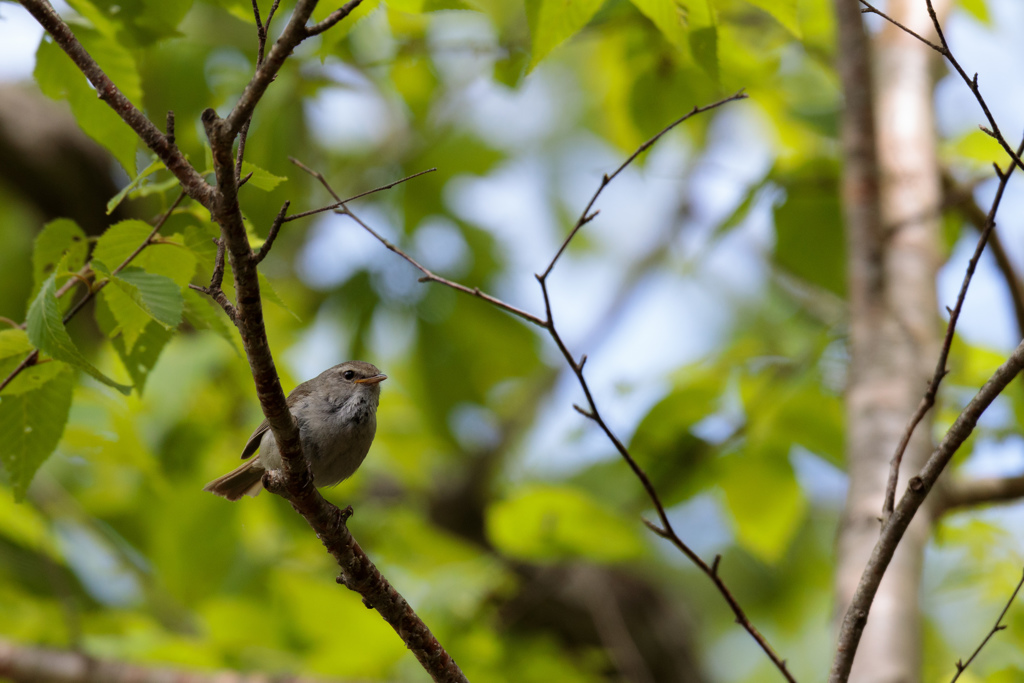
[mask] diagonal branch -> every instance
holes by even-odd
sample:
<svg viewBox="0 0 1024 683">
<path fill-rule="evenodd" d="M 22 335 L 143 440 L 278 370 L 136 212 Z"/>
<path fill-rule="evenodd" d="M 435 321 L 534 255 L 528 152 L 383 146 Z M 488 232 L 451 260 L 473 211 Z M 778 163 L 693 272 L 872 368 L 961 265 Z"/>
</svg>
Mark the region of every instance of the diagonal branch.
<svg viewBox="0 0 1024 683">
<path fill-rule="evenodd" d="M 527 312 L 481 291 L 437 276 L 387 240 L 354 215 L 344 204 L 320 173 L 298 164 L 305 170 L 318 179 L 341 206 L 336 212 L 349 216 L 387 248 L 400 256 L 423 273 L 422 282 L 436 282 L 489 303 L 547 331 L 575 375 L 586 398 L 586 407 L 574 406 L 577 411 L 598 425 L 641 483 L 658 515 L 659 525 L 643 520 L 654 533 L 669 541 L 709 578 L 735 615 L 737 623 L 743 627 L 765 653 L 785 679 L 791 683 L 796 682 L 785 662 L 750 620 L 720 575 L 720 556 L 716 556 L 710 565 L 692 550 L 674 530 L 665 508 L 649 477 L 601 415 L 583 371 L 587 358 L 584 354 L 578 362 L 564 342 L 556 326 L 551 308 L 547 280 L 559 258 L 582 227 L 596 216 L 591 210 L 602 190 L 632 162 L 671 129 L 694 115 L 746 97 L 741 91 L 729 97 L 703 107 L 698 107 L 668 126 L 643 144 L 621 165 L 611 174 L 603 176 L 600 186 L 591 198 L 574 226 L 542 274 L 536 275 L 544 299 L 545 313 L 543 318 Z"/>
<path fill-rule="evenodd" d="M 95 88 L 98 96 L 114 110 L 177 178 L 188 196 L 209 209 L 214 191 L 191 165 L 170 139 L 155 126 L 143 113 L 130 102 L 88 53 L 47 0 L 18 0 L 68 55 Z"/>
<path fill-rule="evenodd" d="M 152 666 L 138 665 L 120 661 L 94 658 L 82 652 L 59 650 L 21 645 L 5 640 L 0 640 L 0 677 L 13 683 L 37 683 L 44 680 L 50 683 L 167 683 L 171 681 L 175 683 L 268 683 L 272 680 L 290 683 L 328 683 L 323 680 L 297 677 L 277 678 L 273 679 L 264 674 L 244 674 L 233 672 L 199 673 Z"/>
<path fill-rule="evenodd" d="M 604 175 L 598 188 L 592 196 L 577 220 L 546 268 L 540 276 L 541 281 L 547 278 L 561 256 L 580 229 L 595 218 L 597 214 L 591 210 L 604 188 L 638 157 L 657 142 L 662 137 L 676 127 L 690 118 L 699 114 L 722 106 L 730 102 L 745 99 L 749 97 L 741 90 L 731 96 L 702 107 L 695 106 L 692 110 L 671 123 L 638 147 L 613 173 Z"/>
<path fill-rule="evenodd" d="M 829 680 L 833 683 L 846 680 L 853 662 L 853 657 L 867 621 L 869 609 L 886 570 L 899 543 L 915 515 L 950 460 L 973 431 L 981 415 L 1024 367 L 1024 341 L 997 370 L 960 414 L 929 458 L 918 475 L 911 478 L 906 491 L 892 513 L 883 523 L 879 539 L 875 546 L 841 625 L 836 654 Z"/>
<path fill-rule="evenodd" d="M 341 567 L 343 584 L 360 593 L 366 605 L 377 610 L 406 644 L 435 681 L 465 682 L 464 674 L 401 595 L 380 574 L 359 547 L 344 523 L 352 512 L 343 512 L 325 501 L 313 485 L 294 418 L 287 405 L 267 339 L 257 275 L 258 252 L 254 252 L 249 243 L 237 199 L 237 190 L 242 181 L 235 175 L 234 140 L 293 48 L 307 36 L 305 24 L 315 7 L 317 0 L 299 0 L 290 22 L 226 119 L 221 119 L 212 108 L 203 112 L 202 120 L 210 143 L 217 183 L 216 188 L 209 186 L 187 163 L 168 138 L 158 131 L 122 94 L 87 53 L 45 0 L 23 0 L 23 4 L 51 33 L 108 102 L 178 177 L 186 193 L 204 205 L 222 230 L 218 250 L 230 260 L 237 294 L 235 321 L 243 341 L 260 403 L 277 443 L 283 462 L 283 482 L 275 482 L 273 474 L 267 476 L 268 487 L 282 494 L 306 520 Z"/>
<path fill-rule="evenodd" d="M 969 286 L 983 251 L 995 227 L 995 217 L 1010 177 L 1016 167 L 1011 163 L 1005 172 L 995 165 L 995 171 L 1000 180 L 990 208 L 985 218 L 975 250 L 967 266 L 954 308 L 947 308 L 950 316 L 940 353 L 931 381 L 915 412 L 906 427 L 891 461 L 883 508 L 883 517 L 890 515 L 894 507 L 900 466 L 904 453 L 917 426 L 934 404 L 940 384 L 948 372 L 946 365 L 951 347 L 955 330 Z M 1024 139 L 1018 149 L 1024 154 Z"/>
<path fill-rule="evenodd" d="M 298 0 L 289 22 L 263 62 L 257 70 L 232 110 L 223 121 L 222 129 L 217 134 L 224 140 L 233 140 L 245 123 L 250 119 L 257 104 L 292 52 L 302 41 L 314 34 L 305 26 L 317 4 L 317 0 Z M 352 10 L 360 4 L 362 0 L 351 0 L 342 9 L 332 13 L 330 18 L 339 15 L 330 25 L 332 26 L 349 14 Z M 321 32 L 328 27 L 316 31 Z M 344 14 L 340 13 L 347 8 Z"/>
<path fill-rule="evenodd" d="M 977 100 L 991 128 L 980 126 L 981 130 L 997 141 L 1013 161 L 1014 165 L 1024 169 L 1024 163 L 1021 158 L 1022 152 L 1013 149 L 1001 132 L 996 121 L 980 91 L 977 72 L 973 77 L 969 77 L 953 54 L 949 47 L 936 12 L 932 4 L 932 0 L 926 0 L 927 9 L 934 28 L 940 40 L 940 44 L 933 43 L 892 18 L 872 5 L 866 0 L 860 0 L 861 4 L 865 6 L 864 13 L 876 14 L 934 50 L 944 57 L 960 76 Z"/>
</svg>

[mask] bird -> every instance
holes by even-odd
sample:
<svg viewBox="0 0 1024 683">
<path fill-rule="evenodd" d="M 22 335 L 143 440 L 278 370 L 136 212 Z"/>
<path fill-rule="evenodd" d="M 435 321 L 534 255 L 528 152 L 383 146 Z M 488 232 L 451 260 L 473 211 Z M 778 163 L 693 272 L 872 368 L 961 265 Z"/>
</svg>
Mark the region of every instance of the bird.
<svg viewBox="0 0 1024 683">
<path fill-rule="evenodd" d="M 363 462 L 374 438 L 376 429 L 376 411 L 379 403 L 380 383 L 388 377 L 369 362 L 353 360 L 333 366 L 316 377 L 296 386 L 287 397 L 287 404 L 298 425 L 303 454 L 309 463 L 315 487 L 332 486 L 350 477 Z M 236 502 L 245 495 L 256 496 L 263 487 L 263 475 L 266 471 L 281 469 L 282 459 L 268 421 L 264 420 L 249 437 L 241 454 L 244 459 L 259 453 L 232 471 L 208 483 L 203 490 Z"/>
</svg>

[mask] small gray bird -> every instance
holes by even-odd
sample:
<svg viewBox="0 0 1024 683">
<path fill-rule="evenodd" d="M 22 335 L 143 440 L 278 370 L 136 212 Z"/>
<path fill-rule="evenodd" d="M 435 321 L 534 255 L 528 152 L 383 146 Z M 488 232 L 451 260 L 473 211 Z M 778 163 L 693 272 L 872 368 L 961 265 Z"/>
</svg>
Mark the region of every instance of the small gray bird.
<svg viewBox="0 0 1024 683">
<path fill-rule="evenodd" d="M 352 475 L 362 463 L 374 438 L 381 382 L 387 378 L 372 364 L 360 361 L 348 361 L 332 367 L 314 378 L 297 386 L 287 397 L 287 404 L 298 425 L 304 457 L 310 462 L 315 486 L 322 487 L 336 484 Z M 244 495 L 256 496 L 263 487 L 261 478 L 266 471 L 281 468 L 282 460 L 273 434 L 265 419 L 250 437 L 240 457 L 247 458 L 259 450 L 259 454 L 236 469 L 208 483 L 203 489 L 232 501 L 238 500 Z"/>
</svg>

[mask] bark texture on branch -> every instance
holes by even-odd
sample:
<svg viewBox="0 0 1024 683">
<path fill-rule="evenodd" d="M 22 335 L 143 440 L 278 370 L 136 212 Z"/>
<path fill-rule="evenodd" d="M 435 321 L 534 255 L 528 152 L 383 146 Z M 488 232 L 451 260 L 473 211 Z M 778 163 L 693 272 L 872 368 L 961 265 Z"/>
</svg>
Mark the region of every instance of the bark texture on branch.
<svg viewBox="0 0 1024 683">
<path fill-rule="evenodd" d="M 872 74 L 870 41 L 865 33 L 857 0 L 835 0 L 839 30 L 839 68 L 846 98 L 843 126 L 845 165 L 843 192 L 847 229 L 850 306 L 850 372 L 847 394 L 847 452 L 850 486 L 839 533 L 836 581 L 836 612 L 839 618 L 845 613 L 878 538 L 889 465 L 909 418 L 920 402 L 938 356 L 940 340 L 935 285 L 938 266 L 938 209 L 941 198 L 932 109 L 934 52 L 900 30 L 888 26 L 874 39 L 875 78 Z M 923 550 L 931 526 L 926 514 L 913 521 L 881 583 L 848 680 L 910 683 L 920 679 L 921 636 L 918 600 Z M 899 491 L 904 491 L 908 479 L 919 471 L 931 451 L 931 421 L 926 416 L 911 439 L 902 464 Z M 895 0 L 888 6 L 892 16 L 921 34 L 931 35 L 931 24 L 922 2 Z"/>
</svg>

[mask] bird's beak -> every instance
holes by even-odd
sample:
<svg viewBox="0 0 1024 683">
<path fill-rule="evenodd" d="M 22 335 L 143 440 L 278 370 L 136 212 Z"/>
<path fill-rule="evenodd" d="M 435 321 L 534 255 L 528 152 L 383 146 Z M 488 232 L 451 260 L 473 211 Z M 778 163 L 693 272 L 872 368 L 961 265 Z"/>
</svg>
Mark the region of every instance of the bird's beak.
<svg viewBox="0 0 1024 683">
<path fill-rule="evenodd" d="M 388 378 L 383 374 L 378 374 L 373 376 L 354 380 L 355 383 L 366 384 L 377 384 Z"/>
</svg>

